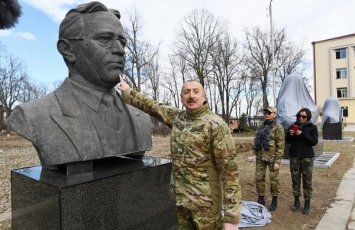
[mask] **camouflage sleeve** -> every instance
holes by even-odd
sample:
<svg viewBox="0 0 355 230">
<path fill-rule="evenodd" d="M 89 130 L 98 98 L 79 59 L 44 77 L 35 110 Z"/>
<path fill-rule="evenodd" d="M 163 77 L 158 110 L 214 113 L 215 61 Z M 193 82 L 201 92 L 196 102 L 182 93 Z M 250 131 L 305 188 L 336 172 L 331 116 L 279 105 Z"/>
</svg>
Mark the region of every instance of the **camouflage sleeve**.
<svg viewBox="0 0 355 230">
<path fill-rule="evenodd" d="M 129 89 L 131 90 L 123 91 L 122 95 L 124 102 L 129 104 L 145 112 L 159 120 L 167 125 L 171 128 L 175 119 L 179 112 L 177 108 L 169 106 L 164 105 L 158 102 L 147 96 L 145 96 L 139 92 L 135 90 Z"/>
<path fill-rule="evenodd" d="M 275 153 L 276 157 L 275 158 L 275 162 L 280 164 L 282 157 L 283 159 L 285 144 L 285 134 L 284 129 L 282 125 L 277 125 L 275 135 Z"/>
<path fill-rule="evenodd" d="M 223 223 L 229 223 L 238 224 L 240 220 L 241 198 L 241 189 L 239 181 L 239 174 L 237 162 L 236 148 L 235 147 L 232 136 L 228 127 L 226 124 L 219 124 L 214 132 L 213 139 L 213 144 L 212 149 L 214 150 L 214 154 L 217 166 L 222 175 L 223 189 L 223 198 L 224 218 Z"/>
</svg>

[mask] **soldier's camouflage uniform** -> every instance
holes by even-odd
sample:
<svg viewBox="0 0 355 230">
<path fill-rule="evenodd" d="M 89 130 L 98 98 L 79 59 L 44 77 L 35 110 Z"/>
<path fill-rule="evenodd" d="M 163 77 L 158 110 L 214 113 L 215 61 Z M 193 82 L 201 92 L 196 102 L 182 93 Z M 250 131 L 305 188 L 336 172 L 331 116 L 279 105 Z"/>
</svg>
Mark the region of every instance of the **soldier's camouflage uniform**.
<svg viewBox="0 0 355 230">
<path fill-rule="evenodd" d="M 196 110 L 189 112 L 172 107 L 163 105 L 149 98 L 134 90 L 128 90 L 123 93 L 124 101 L 159 119 L 172 128 L 171 141 L 171 145 L 172 161 L 173 165 L 171 186 L 175 194 L 179 229 L 222 229 L 222 222 L 235 223 L 239 223 L 241 193 L 235 147 L 229 128 L 225 122 L 218 116 L 210 111 L 207 104 Z M 223 205 L 224 216 L 221 215 L 222 205 Z"/>
<path fill-rule="evenodd" d="M 256 189 L 259 196 L 265 196 L 265 178 L 267 166 L 269 169 L 270 189 L 272 196 L 277 196 L 280 194 L 279 183 L 278 179 L 279 169 L 274 169 L 274 164 L 276 163 L 280 164 L 282 158 L 284 154 L 285 140 L 284 128 L 280 124 L 276 124 L 276 120 L 270 123 L 264 122 L 259 126 L 255 136 L 254 145 L 253 149 L 256 156 L 256 166 L 255 177 Z M 264 130 L 268 130 L 268 135 L 266 142 L 266 146 L 259 143 L 258 139 L 260 139 L 258 134 L 263 135 Z"/>
</svg>

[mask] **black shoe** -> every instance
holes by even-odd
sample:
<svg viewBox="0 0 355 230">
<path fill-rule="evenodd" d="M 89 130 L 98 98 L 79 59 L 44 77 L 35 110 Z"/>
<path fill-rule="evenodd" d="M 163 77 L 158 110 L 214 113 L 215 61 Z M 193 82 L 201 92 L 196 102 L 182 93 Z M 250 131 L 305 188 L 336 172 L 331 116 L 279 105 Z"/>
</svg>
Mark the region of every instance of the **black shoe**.
<svg viewBox="0 0 355 230">
<path fill-rule="evenodd" d="M 275 211 L 277 208 L 277 196 L 273 196 L 272 199 L 271 208 L 270 206 L 270 211 Z"/>
<path fill-rule="evenodd" d="M 306 215 L 310 214 L 310 199 L 306 199 L 305 202 L 303 212 L 304 215 Z"/>
<path fill-rule="evenodd" d="M 265 201 L 264 196 L 258 196 L 258 198 L 257 203 L 258 203 L 265 206 Z"/>
<path fill-rule="evenodd" d="M 292 211 L 296 212 L 297 211 L 300 209 L 300 201 L 299 196 L 295 196 L 294 204 L 292 208 Z"/>
</svg>

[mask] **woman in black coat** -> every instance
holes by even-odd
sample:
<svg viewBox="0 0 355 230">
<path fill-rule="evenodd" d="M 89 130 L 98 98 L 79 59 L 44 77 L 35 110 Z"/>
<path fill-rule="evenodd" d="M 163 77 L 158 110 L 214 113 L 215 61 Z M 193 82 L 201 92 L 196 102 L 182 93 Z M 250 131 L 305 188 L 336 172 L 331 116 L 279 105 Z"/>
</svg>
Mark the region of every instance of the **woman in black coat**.
<svg viewBox="0 0 355 230">
<path fill-rule="evenodd" d="M 310 200 L 312 197 L 312 175 L 314 159 L 314 152 L 313 148 L 318 142 L 318 133 L 317 126 L 310 122 L 312 116 L 311 111 L 307 108 L 302 108 L 296 115 L 297 119 L 295 123 L 288 129 L 286 136 L 286 143 L 290 144 L 289 152 L 290 160 L 290 169 L 292 181 L 292 185 L 293 193 L 295 198 L 294 205 L 292 209 L 294 211 L 298 211 L 300 208 L 300 203 L 299 196 L 301 195 L 300 191 L 301 183 L 301 179 L 302 177 L 303 189 L 303 193 L 305 202 L 303 212 L 303 214 L 308 215 L 310 212 Z"/>
</svg>

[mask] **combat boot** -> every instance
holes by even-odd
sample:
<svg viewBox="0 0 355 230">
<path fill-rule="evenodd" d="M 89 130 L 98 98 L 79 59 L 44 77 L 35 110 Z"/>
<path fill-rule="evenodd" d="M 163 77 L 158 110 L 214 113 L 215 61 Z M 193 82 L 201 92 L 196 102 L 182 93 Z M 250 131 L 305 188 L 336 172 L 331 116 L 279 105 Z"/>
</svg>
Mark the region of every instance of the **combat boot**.
<svg viewBox="0 0 355 230">
<path fill-rule="evenodd" d="M 264 196 L 258 196 L 257 204 L 258 203 L 262 205 L 265 205 L 265 201 Z"/>
<path fill-rule="evenodd" d="M 303 212 L 304 215 L 308 215 L 310 212 L 310 199 L 306 199 L 305 202 Z"/>
<path fill-rule="evenodd" d="M 270 206 L 270 211 L 275 211 L 277 208 L 277 196 L 273 196 L 272 199 L 271 208 Z"/>
<path fill-rule="evenodd" d="M 296 212 L 297 211 L 300 209 L 300 201 L 299 196 L 295 196 L 294 199 L 295 197 L 293 208 L 292 206 L 292 211 Z"/>
</svg>

